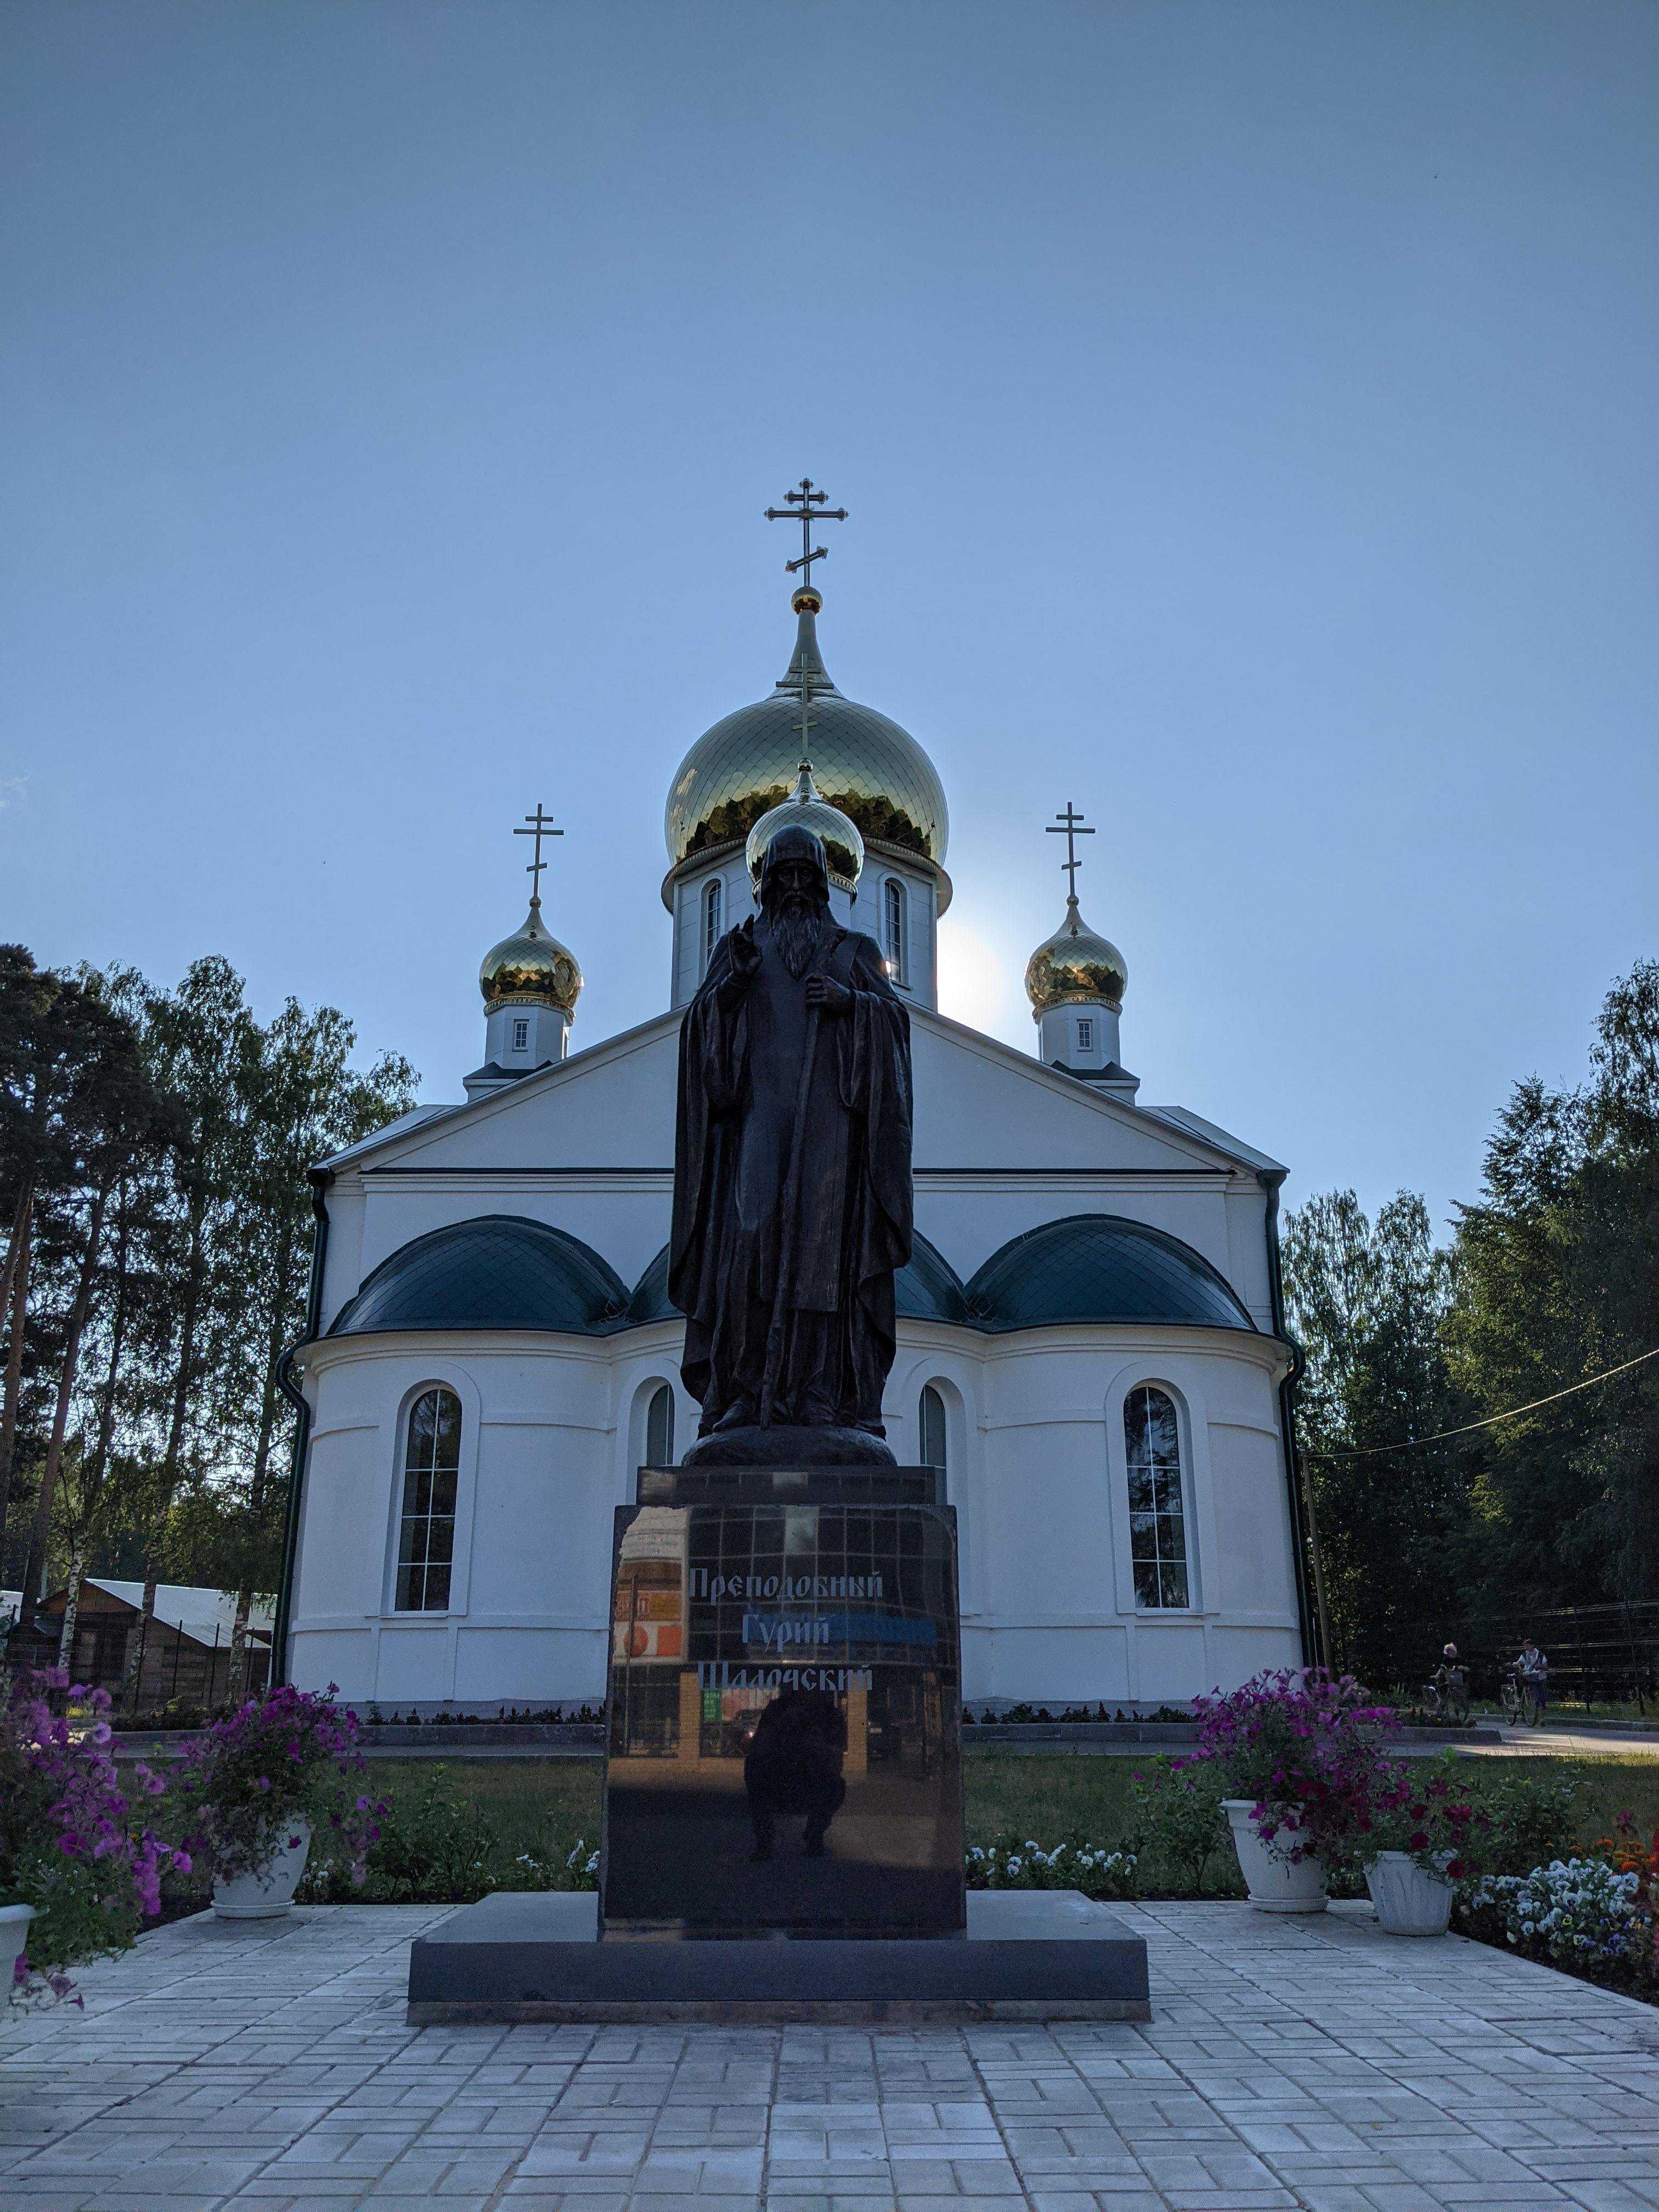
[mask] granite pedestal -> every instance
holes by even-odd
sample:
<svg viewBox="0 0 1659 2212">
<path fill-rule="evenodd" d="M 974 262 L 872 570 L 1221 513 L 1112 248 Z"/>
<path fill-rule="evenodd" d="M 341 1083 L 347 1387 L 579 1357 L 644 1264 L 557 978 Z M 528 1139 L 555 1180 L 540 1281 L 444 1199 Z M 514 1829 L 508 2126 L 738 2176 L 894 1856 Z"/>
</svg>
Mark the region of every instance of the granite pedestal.
<svg viewBox="0 0 1659 2212">
<path fill-rule="evenodd" d="M 411 1946 L 408 2017 L 411 2024 L 696 2021 L 738 2023 L 1150 2018 L 1146 1944 L 1105 1908 L 1073 1892 L 969 1892 L 965 1932 L 933 1938 L 747 1937 L 691 1941 L 599 1940 L 598 1898 L 591 1893 L 496 1893 L 453 1915 Z"/>
</svg>

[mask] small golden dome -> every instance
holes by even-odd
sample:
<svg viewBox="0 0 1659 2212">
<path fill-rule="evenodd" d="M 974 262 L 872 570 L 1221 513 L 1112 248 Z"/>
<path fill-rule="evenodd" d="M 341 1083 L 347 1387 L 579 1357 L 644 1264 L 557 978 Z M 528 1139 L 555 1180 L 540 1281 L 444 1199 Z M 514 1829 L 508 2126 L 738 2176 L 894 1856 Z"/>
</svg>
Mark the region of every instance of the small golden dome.
<svg viewBox="0 0 1659 2212">
<path fill-rule="evenodd" d="M 572 1015 L 584 981 L 574 957 L 549 933 L 541 918 L 539 899 L 532 897 L 526 922 L 518 932 L 498 944 L 485 956 L 479 970 L 480 988 L 487 1010 L 509 1001 L 547 1004 Z"/>
<path fill-rule="evenodd" d="M 1066 917 L 1060 930 L 1033 953 L 1025 971 L 1025 986 L 1036 1021 L 1050 1008 L 1066 1003 L 1097 1003 L 1119 1013 L 1127 979 L 1126 961 L 1116 947 L 1089 928 L 1081 917 L 1074 895 L 1067 899 Z"/>
<path fill-rule="evenodd" d="M 744 855 L 752 883 L 758 896 L 763 858 L 773 838 L 785 827 L 804 827 L 814 832 L 823 843 L 832 883 L 855 892 L 864 860 L 864 844 L 859 830 L 847 815 L 822 797 L 813 781 L 811 761 L 803 760 L 799 765 L 797 783 L 789 798 L 762 816 L 749 832 Z"/>
</svg>

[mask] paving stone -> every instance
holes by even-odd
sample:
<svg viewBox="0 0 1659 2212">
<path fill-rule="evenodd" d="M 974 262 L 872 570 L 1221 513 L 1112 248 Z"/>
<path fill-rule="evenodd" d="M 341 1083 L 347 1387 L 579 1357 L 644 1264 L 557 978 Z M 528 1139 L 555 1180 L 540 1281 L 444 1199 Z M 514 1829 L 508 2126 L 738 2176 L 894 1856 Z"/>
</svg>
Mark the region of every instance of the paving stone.
<svg viewBox="0 0 1659 2212">
<path fill-rule="evenodd" d="M 1382 1937 L 1360 1907 L 1299 1923 L 1268 1921 L 1240 1905 L 1170 1904 L 1122 1909 L 1149 1944 L 1157 2016 L 1151 2023 L 983 2024 L 961 2028 L 576 2027 L 410 2029 L 402 2018 L 409 1940 L 442 1913 L 416 1907 L 311 1907 L 288 1922 L 224 1928 L 205 1918 L 176 1923 L 80 1977 L 87 2009 L 13 2014 L 0 2023 L 0 2203 L 9 2212 L 322 2212 L 322 2208 L 460 2212 L 939 2212 L 950 2199 L 983 2212 L 1655 2212 L 1659 2206 L 1659 2015 L 1632 2001 L 1453 1938 L 1410 1943 Z"/>
</svg>

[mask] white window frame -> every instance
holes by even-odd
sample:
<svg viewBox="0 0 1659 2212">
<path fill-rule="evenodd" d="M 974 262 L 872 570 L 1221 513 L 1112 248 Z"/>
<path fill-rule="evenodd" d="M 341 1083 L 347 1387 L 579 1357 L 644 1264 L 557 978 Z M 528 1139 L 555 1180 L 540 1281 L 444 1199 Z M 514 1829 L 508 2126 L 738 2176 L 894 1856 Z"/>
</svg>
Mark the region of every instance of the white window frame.
<svg viewBox="0 0 1659 2212">
<path fill-rule="evenodd" d="M 1093 1034 L 1094 1017 L 1077 1017 L 1077 1049 L 1081 1053 L 1091 1053 L 1094 1049 Z"/>
<path fill-rule="evenodd" d="M 717 875 L 704 886 L 700 902 L 701 952 L 700 973 L 706 973 L 715 949 L 723 933 L 724 881 Z"/>
<path fill-rule="evenodd" d="M 467 1427 L 466 1407 L 460 1393 L 447 1381 L 430 1380 L 410 1393 L 398 1420 L 393 1547 L 389 1612 L 401 1619 L 443 1617 L 453 1612 L 461 1528 L 461 1498 Z M 408 1504 L 411 1470 L 409 1463 L 413 1413 L 426 1397 L 441 1394 L 453 1400 L 457 1408 L 457 1429 L 453 1470 L 453 1494 L 448 1515 L 434 1515 L 429 1507 L 425 1516 L 410 1516 Z M 405 1606 L 399 1601 L 403 1571 L 403 1531 L 410 1519 L 425 1519 L 428 1531 L 434 1521 L 447 1518 L 450 1527 L 445 1601 L 441 1606 Z"/>
<path fill-rule="evenodd" d="M 1132 1376 L 1113 1395 L 1117 1449 L 1109 1456 L 1115 1468 L 1124 1548 L 1122 1553 L 1129 1608 L 1139 1617 L 1154 1619 L 1184 1618 L 1202 1612 L 1192 1423 L 1184 1394 L 1161 1376 Z M 1141 1390 L 1158 1392 L 1170 1402 L 1175 1417 L 1188 1601 L 1182 1607 L 1143 1604 L 1135 1586 L 1133 1516 L 1129 1485 L 1127 1416 L 1131 1400 Z"/>
<path fill-rule="evenodd" d="M 908 934 L 908 892 L 906 884 L 898 877 L 890 876 L 884 880 L 882 890 L 882 918 L 883 949 L 890 976 L 895 983 L 904 985 L 908 979 L 907 941 Z"/>
<path fill-rule="evenodd" d="M 437 1624 L 466 1615 L 470 1601 L 471 1552 L 477 1493 L 482 1420 L 482 1399 L 473 1377 L 459 1366 L 445 1361 L 442 1368 L 416 1370 L 418 1377 L 399 1396 L 392 1428 L 390 1481 L 386 1497 L 387 1524 L 380 1616 L 389 1625 Z M 461 1433 L 448 1607 L 444 1611 L 400 1611 L 397 1607 L 398 1558 L 403 1514 L 409 1420 L 414 1407 L 426 1391 L 434 1389 L 447 1389 L 461 1404 Z"/>
<path fill-rule="evenodd" d="M 528 1017 L 515 1017 L 513 1021 L 512 1049 L 517 1052 L 527 1051 L 530 1042 L 530 1021 Z"/>
</svg>

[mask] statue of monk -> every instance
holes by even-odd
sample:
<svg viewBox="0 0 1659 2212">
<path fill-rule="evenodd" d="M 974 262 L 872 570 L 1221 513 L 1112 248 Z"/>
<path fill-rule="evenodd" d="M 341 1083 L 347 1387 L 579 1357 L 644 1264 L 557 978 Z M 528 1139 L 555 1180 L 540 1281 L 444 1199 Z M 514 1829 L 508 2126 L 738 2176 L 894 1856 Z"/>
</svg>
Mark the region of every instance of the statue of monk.
<svg viewBox="0 0 1659 2212">
<path fill-rule="evenodd" d="M 765 1441 L 739 1433 L 794 1426 L 884 1437 L 880 1400 L 895 1351 L 894 1272 L 909 1259 L 912 1236 L 911 1091 L 908 1021 L 873 939 L 839 927 L 830 915 L 825 848 L 811 829 L 790 824 L 775 836 L 763 860 L 759 914 L 724 935 L 681 1028 L 670 1296 L 687 1317 L 682 1377 L 702 1407 L 697 1459 L 763 1457 Z M 879 1443 L 844 1455 L 891 1462 Z"/>
</svg>

